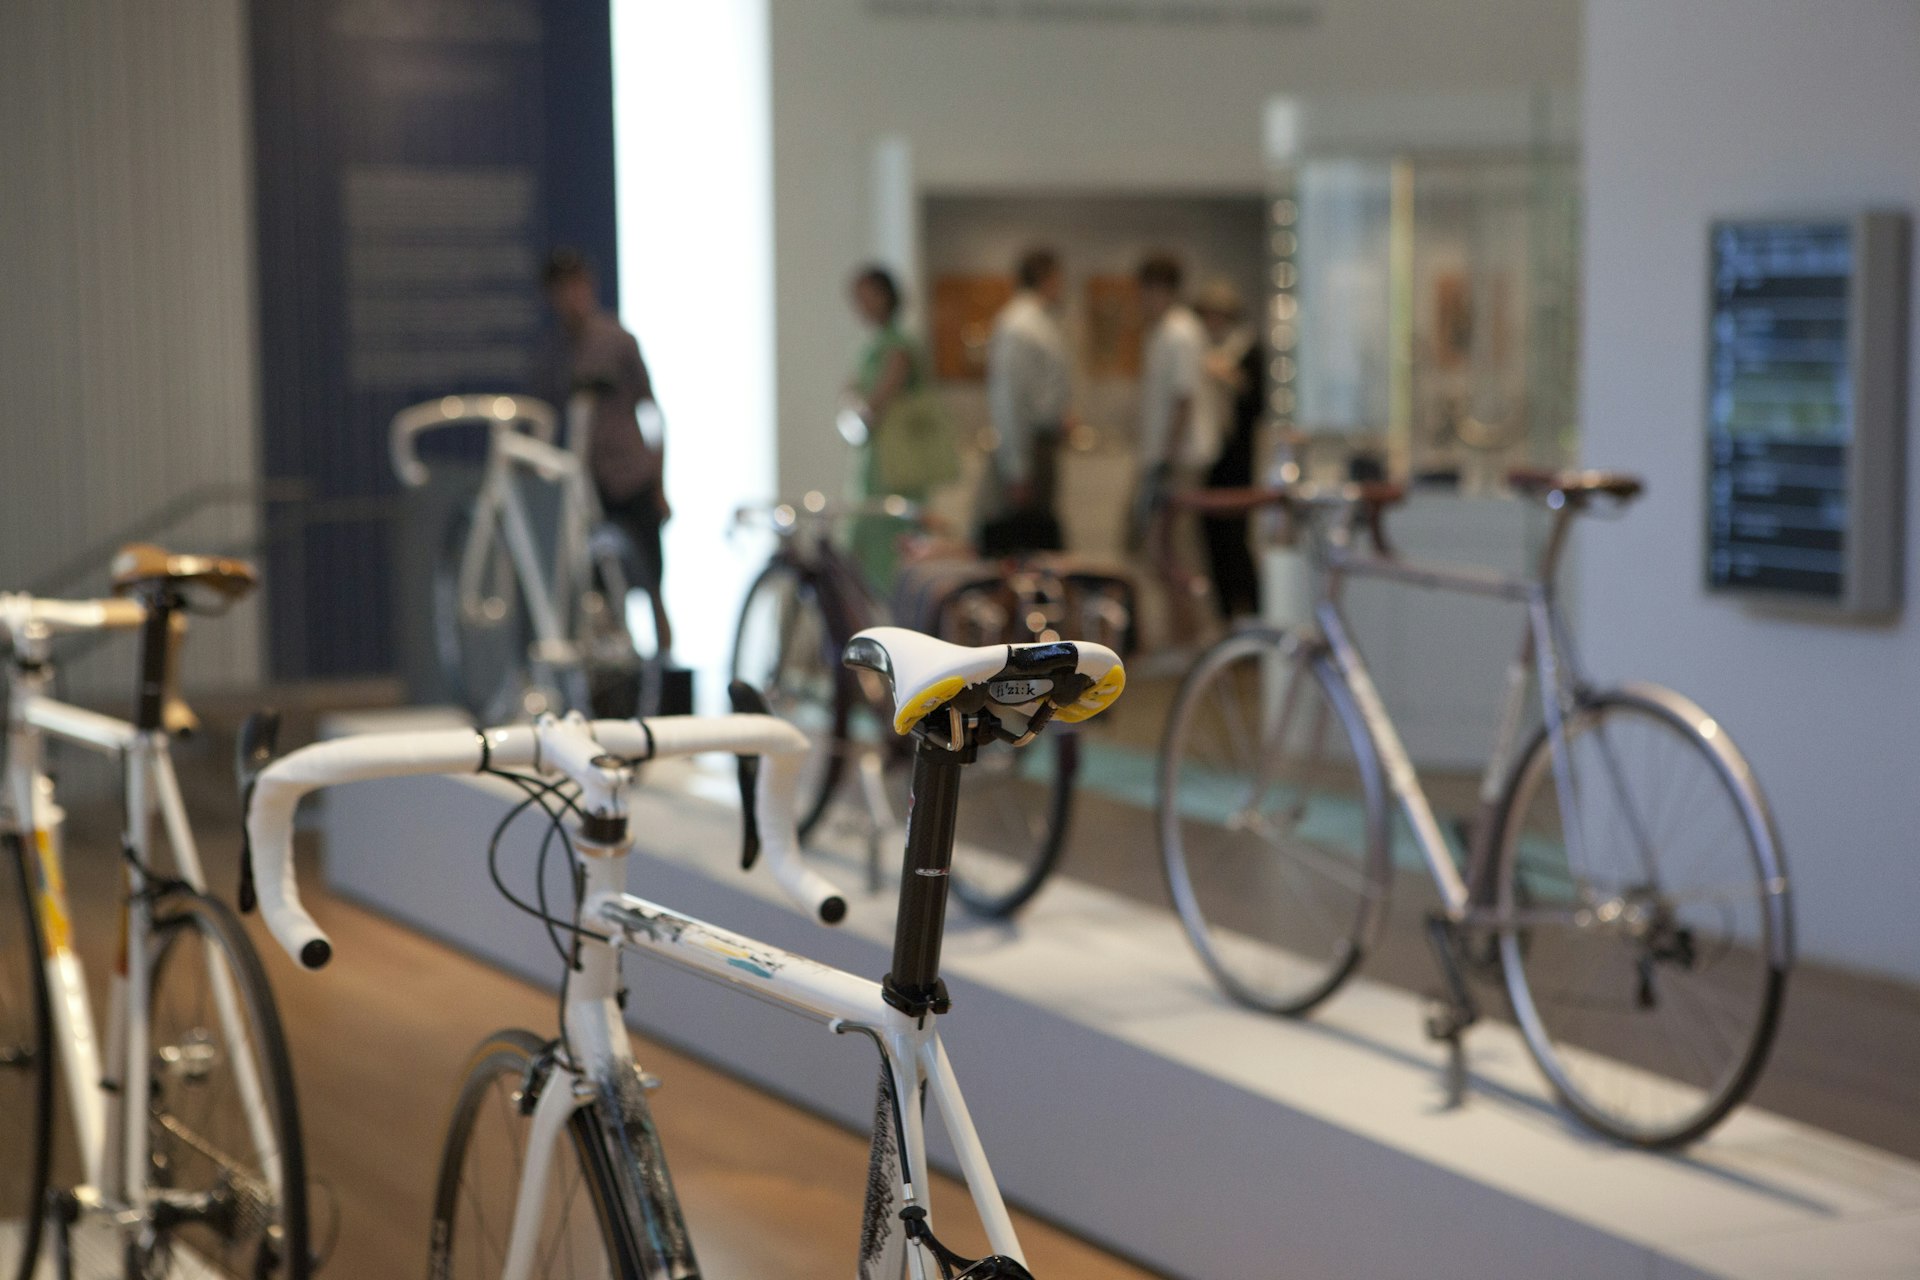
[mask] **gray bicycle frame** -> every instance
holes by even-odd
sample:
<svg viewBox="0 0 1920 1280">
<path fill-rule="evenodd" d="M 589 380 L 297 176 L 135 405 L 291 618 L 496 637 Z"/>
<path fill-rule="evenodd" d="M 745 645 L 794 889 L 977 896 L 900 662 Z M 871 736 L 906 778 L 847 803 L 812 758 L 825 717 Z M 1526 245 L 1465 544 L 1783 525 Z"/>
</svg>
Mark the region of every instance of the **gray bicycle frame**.
<svg viewBox="0 0 1920 1280">
<path fill-rule="evenodd" d="M 1384 551 L 1364 552 L 1356 548 L 1354 509 L 1348 501 L 1313 503 L 1305 522 L 1319 583 L 1314 608 L 1318 637 L 1350 693 L 1364 732 L 1358 749 L 1371 753 L 1407 820 L 1449 920 L 1457 924 L 1514 924 L 1516 919 L 1498 916 L 1487 898 L 1495 849 L 1493 819 L 1523 740 L 1528 683 L 1538 673 L 1541 710 L 1550 745 L 1557 798 L 1564 815 L 1577 812 L 1565 723 L 1585 687 L 1555 598 L 1554 581 L 1570 524 L 1583 505 L 1557 494 L 1551 529 L 1532 576 L 1508 575 L 1476 567 L 1405 560 Z M 1465 877 L 1455 864 L 1436 815 L 1340 609 L 1342 589 L 1348 577 L 1365 577 L 1523 605 L 1526 610 L 1526 631 L 1509 669 L 1495 741 L 1483 772 Z M 1579 823 L 1562 824 L 1571 863 L 1582 866 Z M 1611 772 L 1617 770 L 1610 748 L 1602 745 Z M 1556 922 L 1564 922 L 1565 912 L 1544 912 Z"/>
</svg>

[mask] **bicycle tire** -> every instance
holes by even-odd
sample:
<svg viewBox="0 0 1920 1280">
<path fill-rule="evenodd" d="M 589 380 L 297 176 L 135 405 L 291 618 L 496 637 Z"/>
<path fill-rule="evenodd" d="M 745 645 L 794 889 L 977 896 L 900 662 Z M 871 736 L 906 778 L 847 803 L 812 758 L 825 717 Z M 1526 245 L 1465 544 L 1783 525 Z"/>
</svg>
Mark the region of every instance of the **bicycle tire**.
<svg viewBox="0 0 1920 1280">
<path fill-rule="evenodd" d="M 149 1200 L 170 1194 L 225 1196 L 223 1213 L 213 1219 L 168 1225 L 154 1219 L 142 1227 L 129 1247 L 130 1276 L 167 1276 L 175 1244 L 184 1244 L 206 1268 L 234 1277 L 307 1280 L 313 1272 L 304 1150 L 290 1056 L 263 965 L 232 909 L 210 896 L 180 890 L 162 899 L 152 925 L 148 1040 L 151 1078 L 147 1109 L 150 1157 L 143 1177 Z M 221 1063 L 233 1063 L 237 1050 L 220 1024 L 217 996 L 210 980 L 216 961 L 232 983 L 245 1051 L 252 1055 L 280 1168 L 279 1194 L 272 1192 L 267 1153 L 259 1148 L 248 1124 L 238 1076 L 231 1080 L 234 1112 L 216 1118 L 208 1082 Z"/>
<path fill-rule="evenodd" d="M 1711 1130 L 1752 1091 L 1772 1044 L 1791 964 L 1791 916 L 1786 875 L 1766 805 L 1743 758 L 1716 724 L 1710 738 L 1697 726 L 1713 723 L 1680 696 L 1645 686 L 1583 695 L 1566 721 L 1570 794 L 1578 796 L 1577 840 L 1566 839 L 1550 735 L 1542 728 L 1516 762 L 1495 815 L 1497 850 L 1498 947 L 1510 1007 L 1535 1060 L 1564 1104 L 1584 1123 L 1616 1140 L 1652 1149 L 1682 1146 Z M 1638 777 L 1654 799 L 1596 819 Z M 1727 852 L 1700 889 L 1682 881 L 1713 847 Z M 1716 993 L 1737 1000 L 1736 1023 L 1705 1016 Z M 1711 1062 L 1701 1052 L 1702 1029 L 1725 1039 L 1725 1062 Z M 1635 1118 L 1621 1104 L 1636 1097 L 1659 1109 Z M 1666 834 L 1684 820 L 1692 828 L 1684 842 Z M 1657 864 L 1666 848 L 1684 848 L 1685 856 Z M 1660 756 L 1663 740 L 1680 750 Z"/>
<path fill-rule="evenodd" d="M 785 557 L 775 557 L 756 578 L 743 601 L 735 630 L 729 678 L 751 684 L 767 698 L 773 712 L 796 723 L 816 744 L 797 788 L 798 834 L 806 839 L 823 819 L 845 775 L 851 715 L 856 696 L 851 674 L 841 665 L 832 622 L 821 602 L 819 578 Z M 750 652 L 757 601 L 761 609 L 771 604 L 781 622 L 771 655 Z M 800 636 L 803 644 L 796 649 L 793 616 L 785 612 L 777 593 L 786 592 L 797 608 L 810 613 L 818 627 L 817 637 Z M 818 661 L 808 682 L 808 663 Z"/>
<path fill-rule="evenodd" d="M 569 1120 L 567 1149 L 550 1172 L 548 1209 L 554 1204 L 556 1183 L 561 1185 L 562 1230 L 549 1235 L 544 1221 L 541 1228 L 542 1254 L 568 1244 L 568 1271 L 552 1272 L 537 1254 L 534 1275 L 545 1277 L 581 1274 L 631 1280 L 690 1280 L 699 1273 L 657 1136 L 636 1077 L 583 1104 Z M 469 1058 L 449 1128 L 435 1191 L 428 1273 L 432 1280 L 496 1277 L 510 1233 L 519 1183 L 517 1172 L 487 1181 L 506 1193 L 493 1231 L 474 1216 L 486 1210 L 483 1193 L 468 1175 L 469 1160 L 485 1160 L 483 1129 L 489 1120 L 502 1122 L 519 1141 L 509 1145 L 516 1159 L 525 1153 L 524 1129 L 551 1061 L 548 1043 L 524 1030 L 502 1030 L 482 1041 Z M 576 1272 L 571 1246 L 578 1239 L 602 1267 Z M 585 1186 L 592 1221 L 574 1222 L 575 1192 Z"/>
<path fill-rule="evenodd" d="M 1164 873 L 1190 942 L 1221 988 L 1238 1002 L 1269 1013 L 1301 1016 L 1331 996 L 1361 964 L 1385 915 L 1390 879 L 1388 810 L 1381 766 L 1349 692 L 1325 650 L 1270 628 L 1235 632 L 1207 649 L 1182 681 L 1160 746 L 1156 809 Z M 1306 731 L 1295 728 L 1303 692 L 1336 720 L 1347 755 L 1321 753 L 1328 721 L 1309 708 Z M 1257 741 L 1246 741 L 1244 706 L 1269 707 Z M 1350 900 L 1330 897 L 1315 885 L 1343 886 Z M 1291 767 L 1290 782 L 1277 787 L 1272 780 L 1282 767 Z M 1286 676 L 1273 690 L 1267 687 L 1276 668 Z M 1275 799 L 1286 803 L 1280 812 L 1266 808 Z"/>
<path fill-rule="evenodd" d="M 26 843 L 17 833 L 6 832 L 0 842 L 0 962 L 0 1121 L 8 1130 L 5 1149 L 0 1151 L 0 1244 L 0 1278 L 27 1280 L 33 1275 L 44 1218 L 43 1209 L 51 1159 L 54 1051 L 50 1005 L 33 883 L 26 864 Z"/>
<path fill-rule="evenodd" d="M 450 512 L 434 567 L 430 598 L 435 654 L 447 692 L 483 726 L 517 720 L 532 676 L 528 664 L 529 629 L 523 605 L 510 575 L 501 593 L 488 599 L 489 605 L 500 610 L 500 617 L 477 620 L 469 617 L 461 604 L 460 575 L 473 514 L 471 499 Z M 496 538 L 492 554 L 497 557 L 506 554 Z"/>
<path fill-rule="evenodd" d="M 1019 749 L 996 747 L 963 773 L 958 835 L 949 882 L 954 897 L 971 913 L 987 919 L 1011 919 L 1039 892 L 1058 866 L 1070 832 L 1075 783 L 1079 767 L 1079 737 L 1077 731 L 1063 727 L 1050 731 L 1041 742 Z M 1046 780 L 994 772 L 991 766 L 1004 760 L 1017 772 L 1023 764 L 1041 761 Z"/>
</svg>

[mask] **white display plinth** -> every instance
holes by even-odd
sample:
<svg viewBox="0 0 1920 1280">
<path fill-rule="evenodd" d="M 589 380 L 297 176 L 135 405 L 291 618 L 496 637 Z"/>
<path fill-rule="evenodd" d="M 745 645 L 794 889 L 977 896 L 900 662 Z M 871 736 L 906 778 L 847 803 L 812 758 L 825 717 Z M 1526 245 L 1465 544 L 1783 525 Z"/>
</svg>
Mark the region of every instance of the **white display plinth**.
<svg viewBox="0 0 1920 1280">
<path fill-rule="evenodd" d="M 1518 1038 L 1499 1025 L 1479 1027 L 1468 1040 L 1475 1088 L 1464 1109 L 1441 1107 L 1439 1048 L 1425 1040 L 1416 998 L 1360 979 L 1307 1023 L 1268 1018 L 1231 1006 L 1210 986 L 1171 915 L 1066 879 L 1051 885 L 1015 926 L 979 927 L 956 914 L 945 965 L 955 1007 L 945 1025 L 954 1064 L 1007 1195 L 1028 1209 L 1176 1277 L 1567 1280 L 1574 1277 L 1908 1278 L 1920 1273 L 1920 1166 L 1751 1108 L 1682 1157 L 1627 1151 L 1582 1131 L 1554 1105 Z M 485 874 L 486 840 L 517 793 L 494 780 L 429 778 L 358 784 L 331 792 L 322 811 L 327 876 L 334 890 L 541 983 L 557 981 L 557 960 L 541 928 L 500 899 Z M 892 904 L 854 894 L 847 924 L 829 931 L 800 916 L 763 875 L 742 875 L 730 773 L 651 765 L 634 800 L 633 890 L 729 927 L 877 978 L 887 968 Z M 633 1026 L 859 1130 L 872 1116 L 872 1050 L 787 1014 L 638 958 L 628 964 Z M 530 890 L 536 830 L 531 823 L 503 846 L 509 883 Z M 330 733 L 402 726 L 399 716 L 335 717 Z M 845 841 L 846 875 L 832 865 L 840 844 L 830 837 L 822 869 L 851 885 L 858 840 Z"/>
</svg>

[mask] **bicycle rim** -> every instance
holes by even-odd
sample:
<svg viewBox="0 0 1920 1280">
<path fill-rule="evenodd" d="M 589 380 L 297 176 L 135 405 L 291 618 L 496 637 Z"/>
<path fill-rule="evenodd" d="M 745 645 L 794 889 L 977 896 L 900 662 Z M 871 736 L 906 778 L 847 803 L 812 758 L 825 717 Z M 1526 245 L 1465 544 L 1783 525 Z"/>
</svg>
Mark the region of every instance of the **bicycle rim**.
<svg viewBox="0 0 1920 1280">
<path fill-rule="evenodd" d="M 1539 1065 L 1569 1108 L 1597 1130 L 1646 1147 L 1678 1145 L 1706 1133 L 1750 1091 L 1772 1042 L 1789 962 L 1787 889 L 1763 803 L 1717 725 L 1710 741 L 1683 714 L 1659 699 L 1627 692 L 1587 700 L 1568 719 L 1566 777 L 1556 777 L 1550 739 L 1539 735 L 1513 777 L 1502 813 L 1498 909 L 1513 922 L 1500 931 L 1500 950 L 1513 1012 Z"/>
<path fill-rule="evenodd" d="M 214 1275 L 304 1280 L 311 1272 L 304 1155 L 289 1057 L 266 978 L 251 944 L 223 903 L 196 895 L 172 899 L 154 925 L 149 1029 L 150 1095 L 147 1109 L 150 1155 L 145 1175 L 148 1199 L 191 1208 L 178 1225 L 142 1228 L 135 1242 L 136 1274 L 167 1275 L 172 1258 L 183 1250 Z"/>
<path fill-rule="evenodd" d="M 41 1231 L 51 1143 L 53 1041 L 41 946 L 22 841 L 10 832 L 0 839 L 0 1279 L 25 1280 L 31 1273 Z"/>
<path fill-rule="evenodd" d="M 831 627 L 819 598 L 817 584 L 791 564 L 778 560 L 762 572 L 749 591 L 738 620 L 731 668 L 732 678 L 750 683 L 767 698 L 771 711 L 801 728 L 812 744 L 796 790 L 800 835 L 807 836 L 824 815 L 843 775 L 850 702 L 847 673 L 840 667 Z"/>
<path fill-rule="evenodd" d="M 1076 731 L 1062 726 L 1025 749 L 995 747 L 981 752 L 977 762 L 963 771 L 958 824 L 950 881 L 953 894 L 968 910 L 987 918 L 1008 918 L 1021 909 L 1043 886 L 1063 853 L 1070 825 L 1074 783 L 1078 772 L 1079 740 Z"/>
<path fill-rule="evenodd" d="M 656 1135 L 636 1078 L 627 1080 L 618 1088 L 580 1107 L 570 1120 L 567 1139 L 555 1150 L 537 1230 L 533 1276 L 546 1280 L 689 1280 L 699 1273 Z M 511 1234 L 530 1127 L 532 1090 L 545 1083 L 545 1043 L 525 1031 L 503 1031 L 485 1040 L 472 1056 L 450 1127 L 435 1196 L 429 1273 L 433 1280 L 492 1280 L 500 1275 Z"/>
<path fill-rule="evenodd" d="M 1203 656 L 1178 693 L 1161 749 L 1157 810 L 1164 867 L 1175 904 L 1197 953 L 1226 991 L 1239 1002 L 1274 1013 L 1301 1014 L 1329 996 L 1360 963 L 1382 913 L 1387 888 L 1386 817 L 1379 767 L 1348 698 L 1327 665 L 1308 649 L 1295 654 L 1277 631 L 1231 635 Z"/>
</svg>

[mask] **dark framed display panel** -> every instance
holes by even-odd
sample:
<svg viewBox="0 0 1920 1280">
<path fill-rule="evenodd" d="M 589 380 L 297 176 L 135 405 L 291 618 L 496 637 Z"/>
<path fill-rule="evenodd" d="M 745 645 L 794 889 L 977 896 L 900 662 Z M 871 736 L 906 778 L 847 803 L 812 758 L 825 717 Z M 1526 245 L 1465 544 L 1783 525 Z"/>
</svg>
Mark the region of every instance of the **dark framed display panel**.
<svg viewBox="0 0 1920 1280">
<path fill-rule="evenodd" d="M 1858 216 L 1722 220 L 1711 226 L 1708 327 L 1706 581 L 1710 590 L 1750 600 L 1757 605 L 1838 618 L 1882 618 L 1901 606 L 1910 228 L 1906 214 L 1872 211 Z"/>
</svg>

